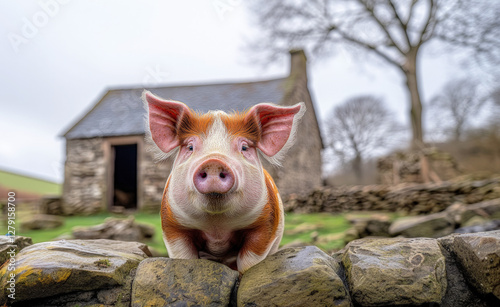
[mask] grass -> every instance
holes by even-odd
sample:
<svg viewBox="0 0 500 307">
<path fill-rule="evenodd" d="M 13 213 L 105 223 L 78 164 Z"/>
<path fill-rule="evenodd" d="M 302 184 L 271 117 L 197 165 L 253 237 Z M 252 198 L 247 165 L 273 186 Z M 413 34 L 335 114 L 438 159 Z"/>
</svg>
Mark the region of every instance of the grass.
<svg viewBox="0 0 500 307">
<path fill-rule="evenodd" d="M 61 236 L 67 236 L 71 235 L 73 226 L 92 226 L 102 224 L 107 217 L 114 217 L 125 218 L 127 217 L 106 213 L 102 213 L 97 215 L 85 216 L 72 216 L 64 217 L 65 222 L 63 226 L 53 229 L 37 230 L 25 231 L 17 234 L 22 236 L 31 237 L 34 243 L 44 242 L 53 240 Z M 155 234 L 152 240 L 146 243 L 147 245 L 152 247 L 161 254 L 166 254 L 166 249 L 162 240 L 160 218 L 159 214 L 138 213 L 134 215 L 136 222 L 150 225 L 155 228 Z"/>
<path fill-rule="evenodd" d="M 283 245 L 297 241 L 315 245 L 326 251 L 338 250 L 344 246 L 343 235 L 344 231 L 348 229 L 350 225 L 343 214 L 335 215 L 327 213 L 301 214 L 288 213 L 285 217 L 285 227 L 284 236 L 281 244 Z"/>
<path fill-rule="evenodd" d="M 8 171 L 0 170 L 0 186 L 11 190 L 15 190 L 41 195 L 61 195 L 61 184 L 56 183 L 49 181 L 28 176 L 13 173 Z"/>
<path fill-rule="evenodd" d="M 344 215 L 336 215 L 319 213 L 317 214 L 298 214 L 288 213 L 285 217 L 285 230 L 281 245 L 299 241 L 304 243 L 316 245 L 326 251 L 336 250 L 342 248 L 344 244 L 343 239 L 343 232 L 350 226 Z M 64 217 L 65 221 L 64 225 L 58 228 L 42 230 L 34 230 L 17 233 L 19 235 L 31 237 L 34 243 L 38 243 L 53 240 L 61 236 L 67 236 L 71 235 L 72 228 L 76 226 L 91 226 L 103 223 L 106 218 L 111 217 L 117 217 L 126 218 L 123 216 L 119 216 L 109 213 L 102 213 L 97 215 L 87 216 L 74 216 Z M 155 228 L 155 234 L 152 240 L 145 243 L 149 246 L 154 248 L 159 254 L 166 255 L 166 249 L 163 242 L 160 218 L 159 214 L 143 213 L 134 214 L 136 222 L 140 223 L 149 224 Z M 317 235 L 317 240 L 313 241 L 314 233 Z M 18 219 L 22 220 L 27 215 L 23 215 Z"/>
</svg>

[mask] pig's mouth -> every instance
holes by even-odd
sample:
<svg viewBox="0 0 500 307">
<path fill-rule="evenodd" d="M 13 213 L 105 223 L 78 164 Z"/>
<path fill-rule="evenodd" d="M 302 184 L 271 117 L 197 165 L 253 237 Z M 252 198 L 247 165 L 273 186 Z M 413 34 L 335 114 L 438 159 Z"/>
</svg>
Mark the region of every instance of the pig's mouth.
<svg viewBox="0 0 500 307">
<path fill-rule="evenodd" d="M 225 197 L 225 194 L 222 193 L 213 192 L 209 193 L 208 193 L 204 195 L 211 199 L 218 200 L 216 199 L 221 199 Z"/>
<path fill-rule="evenodd" d="M 229 210 L 230 208 L 227 203 L 228 196 L 229 195 L 221 193 L 213 192 L 212 193 L 208 193 L 203 195 L 206 202 L 205 206 L 204 211 L 211 214 L 221 214 Z"/>
</svg>

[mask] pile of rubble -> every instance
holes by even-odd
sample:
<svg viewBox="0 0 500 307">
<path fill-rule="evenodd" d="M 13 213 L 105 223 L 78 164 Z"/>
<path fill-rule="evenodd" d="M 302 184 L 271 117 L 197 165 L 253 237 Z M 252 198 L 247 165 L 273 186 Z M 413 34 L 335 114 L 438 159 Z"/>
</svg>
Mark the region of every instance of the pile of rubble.
<svg viewBox="0 0 500 307">
<path fill-rule="evenodd" d="M 105 239 L 125 241 L 146 242 L 152 238 L 155 232 L 154 227 L 144 224 L 136 223 L 133 216 L 129 216 L 127 219 L 111 218 L 107 218 L 103 224 L 87 227 L 73 227 L 72 234 L 75 239 Z"/>
<path fill-rule="evenodd" d="M 500 199 L 491 200 L 470 205 L 455 203 L 442 212 L 426 215 L 402 217 L 390 222 L 388 215 L 380 214 L 376 214 L 370 217 L 351 219 L 352 227 L 345 232 L 344 239 L 346 243 L 356 239 L 370 236 L 385 237 L 401 236 L 409 238 L 423 237 L 436 238 L 442 237 L 454 233 L 472 233 L 496 230 L 500 228 Z"/>
</svg>

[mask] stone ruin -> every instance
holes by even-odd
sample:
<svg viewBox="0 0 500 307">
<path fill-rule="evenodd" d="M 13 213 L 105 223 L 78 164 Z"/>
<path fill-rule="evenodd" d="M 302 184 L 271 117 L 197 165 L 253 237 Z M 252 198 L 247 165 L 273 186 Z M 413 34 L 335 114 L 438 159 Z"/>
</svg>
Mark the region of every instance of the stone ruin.
<svg viewBox="0 0 500 307">
<path fill-rule="evenodd" d="M 424 183 L 422 176 L 422 172 L 425 168 L 433 182 L 437 182 L 449 180 L 461 175 L 461 171 L 455 159 L 448 153 L 431 146 L 420 151 L 402 151 L 396 152 L 388 156 L 378 159 L 377 163 L 378 177 L 378 181 L 383 184 L 418 183 Z M 427 159 L 423 164 L 422 157 Z"/>
<path fill-rule="evenodd" d="M 76 240 L 44 242 L 25 247 L 19 246 L 20 251 L 15 258 L 15 270 L 9 271 L 8 261 L 0 269 L 0 303 L 9 306 L 240 306 L 438 306 L 447 307 L 500 306 L 500 231 L 471 234 L 455 234 L 438 239 L 428 238 L 367 238 L 353 241 L 339 252 L 329 255 L 313 246 L 283 249 L 251 268 L 241 276 L 227 266 L 207 260 L 189 260 L 152 257 L 145 244 L 110 240 Z M 0 251 L 8 242 L 9 238 L 2 236 L 0 240 Z M 15 274 L 14 282 L 9 282 L 10 274 Z M 15 301 L 7 296 L 15 292 Z M 16 238 L 19 243 L 27 241 Z"/>
</svg>

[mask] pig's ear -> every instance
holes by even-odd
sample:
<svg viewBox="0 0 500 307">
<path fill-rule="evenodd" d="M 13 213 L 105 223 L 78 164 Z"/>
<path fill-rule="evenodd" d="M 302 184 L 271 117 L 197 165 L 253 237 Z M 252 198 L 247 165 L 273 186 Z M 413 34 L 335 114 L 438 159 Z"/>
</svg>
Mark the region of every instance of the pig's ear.
<svg viewBox="0 0 500 307">
<path fill-rule="evenodd" d="M 146 121 L 146 127 L 147 138 L 151 138 L 154 143 L 164 153 L 156 156 L 159 161 L 160 160 L 168 157 L 175 151 L 173 150 L 181 144 L 177 133 L 177 128 L 178 124 L 184 116 L 189 116 L 191 113 L 190 109 L 183 103 L 176 101 L 162 99 L 154 95 L 148 91 L 144 91 L 142 95 L 142 99 L 147 110 Z"/>
<path fill-rule="evenodd" d="M 295 137 L 297 126 L 299 122 L 306 110 L 305 104 L 302 102 L 293 106 L 287 107 L 278 106 L 273 104 L 265 103 L 258 104 L 249 110 L 248 116 L 252 116 L 257 119 L 260 124 L 261 130 L 261 136 L 257 146 L 268 161 L 275 165 L 280 165 L 282 159 L 288 150 L 293 144 Z"/>
</svg>

